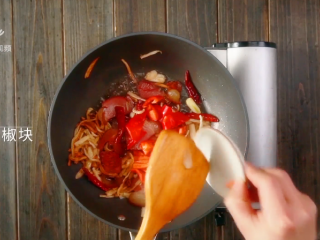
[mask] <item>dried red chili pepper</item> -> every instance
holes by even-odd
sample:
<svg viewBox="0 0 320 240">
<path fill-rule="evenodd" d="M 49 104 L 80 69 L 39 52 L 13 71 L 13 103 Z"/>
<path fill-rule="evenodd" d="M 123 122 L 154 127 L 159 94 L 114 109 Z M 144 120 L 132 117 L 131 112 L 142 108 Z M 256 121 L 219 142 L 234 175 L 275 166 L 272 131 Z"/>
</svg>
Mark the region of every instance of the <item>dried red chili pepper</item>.
<svg viewBox="0 0 320 240">
<path fill-rule="evenodd" d="M 118 107 L 115 107 L 116 114 L 116 118 L 118 123 L 118 129 L 119 127 L 118 133 L 115 140 L 114 150 L 121 156 L 123 156 L 125 151 L 125 147 L 122 141 L 123 135 L 125 131 L 126 123 L 125 109 L 122 107 L 116 106 Z"/>
<path fill-rule="evenodd" d="M 101 189 L 105 191 L 107 191 L 111 188 L 109 188 L 102 182 L 93 175 L 87 168 L 84 167 L 82 168 L 85 174 L 92 183 Z"/>
<path fill-rule="evenodd" d="M 213 122 L 219 122 L 219 119 L 215 116 L 211 114 L 205 113 L 198 114 L 196 113 L 187 113 L 186 115 L 192 119 L 196 119 L 199 120 L 200 118 L 200 114 L 203 118 L 203 120 Z"/>
<path fill-rule="evenodd" d="M 185 74 L 185 82 L 187 90 L 189 95 L 197 104 L 201 104 L 202 102 L 201 97 L 198 91 L 194 85 L 191 79 L 190 72 L 187 70 Z"/>
<path fill-rule="evenodd" d="M 126 121 L 124 108 L 122 107 L 117 107 L 119 106 L 115 107 L 116 115 L 116 120 L 117 118 L 119 132 L 117 137 L 115 141 L 117 143 L 121 142 L 121 139 L 123 135 L 126 125 Z"/>
<path fill-rule="evenodd" d="M 92 122 L 88 121 L 84 121 L 80 123 L 79 126 L 85 127 L 91 131 L 91 132 L 95 133 L 97 132 L 96 127 L 96 125 L 91 121 Z"/>
<path fill-rule="evenodd" d="M 101 165 L 100 169 L 102 173 L 107 175 L 109 174 L 120 173 L 122 169 L 122 161 L 119 155 L 116 151 L 100 151 L 100 155 Z"/>
<path fill-rule="evenodd" d="M 105 132 L 104 133 L 101 137 L 98 144 L 98 148 L 101 150 L 103 149 L 106 143 L 108 143 L 112 145 L 114 145 L 115 140 L 118 134 L 118 130 L 116 129 L 111 129 L 113 128 L 109 129 Z"/>
</svg>

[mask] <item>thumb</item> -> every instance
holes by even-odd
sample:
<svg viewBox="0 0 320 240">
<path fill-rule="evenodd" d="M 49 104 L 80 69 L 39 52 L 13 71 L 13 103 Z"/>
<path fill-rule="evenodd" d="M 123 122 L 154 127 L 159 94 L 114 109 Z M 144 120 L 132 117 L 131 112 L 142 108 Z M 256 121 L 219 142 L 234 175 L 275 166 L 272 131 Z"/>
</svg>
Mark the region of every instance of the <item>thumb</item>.
<svg viewBox="0 0 320 240">
<path fill-rule="evenodd" d="M 249 198 L 249 193 L 246 184 L 243 180 L 239 180 L 234 182 L 234 184 L 232 188 L 229 193 L 224 200 L 224 202 L 229 211 L 234 219 L 237 225 L 240 230 L 241 231 L 248 227 L 251 228 L 252 226 L 255 214 L 255 210 L 252 208 L 250 199 Z"/>
</svg>

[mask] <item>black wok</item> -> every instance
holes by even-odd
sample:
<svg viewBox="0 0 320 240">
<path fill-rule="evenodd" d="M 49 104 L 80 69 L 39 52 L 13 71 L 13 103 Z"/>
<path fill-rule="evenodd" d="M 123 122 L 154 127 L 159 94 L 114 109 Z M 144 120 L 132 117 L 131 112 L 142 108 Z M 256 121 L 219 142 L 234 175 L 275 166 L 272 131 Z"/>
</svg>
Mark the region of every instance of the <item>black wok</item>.
<svg viewBox="0 0 320 240">
<path fill-rule="evenodd" d="M 93 185 L 85 178 L 75 180 L 75 175 L 80 168 L 80 164 L 67 167 L 68 152 L 75 127 L 88 108 L 94 106 L 98 107 L 101 96 L 110 95 L 111 84 L 126 76 L 127 72 L 121 60 L 123 58 L 128 62 L 135 73 L 144 72 L 155 69 L 164 73 L 172 79 L 177 79 L 183 81 L 185 71 L 189 69 L 194 82 L 204 99 L 204 105 L 207 112 L 216 114 L 221 120 L 219 128 L 232 139 L 238 145 L 240 150 L 245 154 L 248 142 L 248 121 L 244 103 L 233 78 L 222 64 L 213 56 L 205 50 L 191 41 L 172 35 L 162 33 L 145 32 L 121 36 L 107 41 L 89 52 L 78 61 L 59 86 L 51 106 L 48 123 L 48 140 L 52 163 L 59 178 L 67 190 L 77 203 L 88 212 L 100 220 L 112 226 L 130 231 L 137 231 L 141 222 L 141 209 L 133 206 L 125 199 L 105 199 L 98 196 L 103 192 Z M 206 184 L 200 196 L 190 209 L 164 227 L 163 231 L 181 228 L 203 217 L 211 211 L 221 202 L 221 198 Z M 98 57 L 100 57 L 89 79 L 84 79 L 85 72 L 92 61 Z M 155 50 L 160 50 L 164 53 L 141 60 L 140 55 Z M 123 215 L 127 218 L 123 221 L 119 220 L 118 215 Z"/>
</svg>

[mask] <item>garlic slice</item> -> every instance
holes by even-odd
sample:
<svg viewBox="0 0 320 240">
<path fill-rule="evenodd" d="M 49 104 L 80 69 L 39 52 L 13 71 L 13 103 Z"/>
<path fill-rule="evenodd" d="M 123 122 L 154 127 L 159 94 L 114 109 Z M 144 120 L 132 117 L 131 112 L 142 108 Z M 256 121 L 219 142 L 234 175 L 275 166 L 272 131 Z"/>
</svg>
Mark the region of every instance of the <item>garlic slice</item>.
<svg viewBox="0 0 320 240">
<path fill-rule="evenodd" d="M 191 109 L 191 111 L 198 114 L 201 113 L 200 109 L 197 104 L 196 104 L 192 98 L 188 98 L 186 101 L 187 106 Z"/>
<path fill-rule="evenodd" d="M 166 79 L 166 77 L 162 74 L 157 73 L 157 71 L 153 70 L 149 72 L 148 72 L 145 77 L 146 80 L 159 83 L 164 83 Z"/>
</svg>

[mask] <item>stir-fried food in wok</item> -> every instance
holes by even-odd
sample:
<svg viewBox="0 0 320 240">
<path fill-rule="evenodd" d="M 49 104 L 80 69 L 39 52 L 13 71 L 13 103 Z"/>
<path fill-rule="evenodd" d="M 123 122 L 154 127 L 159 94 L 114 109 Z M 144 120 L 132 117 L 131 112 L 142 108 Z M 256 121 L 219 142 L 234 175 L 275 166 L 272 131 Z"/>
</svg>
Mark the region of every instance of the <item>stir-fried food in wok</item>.
<svg viewBox="0 0 320 240">
<path fill-rule="evenodd" d="M 193 84 L 189 71 L 185 73 L 185 85 L 178 81 L 168 81 L 165 75 L 154 70 L 147 73 L 141 78 L 136 77 L 131 70 L 129 64 L 122 59 L 128 71 L 130 78 L 136 85 L 136 92 L 128 91 L 125 96 L 113 96 L 103 101 L 99 109 L 89 108 L 76 127 L 71 144 L 68 165 L 81 163 L 82 167 L 75 177 L 78 179 L 84 176 L 95 185 L 105 192 L 100 197 L 111 198 L 115 197 L 128 198 L 134 204 L 141 206 L 144 204 L 143 195 L 145 176 L 150 156 L 160 131 L 164 129 L 170 129 L 192 139 L 199 128 L 210 125 L 210 122 L 219 122 L 218 118 L 213 115 L 201 112 L 199 106 L 202 102 L 201 97 Z M 89 77 L 94 65 L 98 59 L 90 65 L 85 77 Z M 182 103 L 182 92 L 187 92 L 188 98 Z M 186 108 L 182 108 L 183 104 L 188 105 L 188 110 L 181 110 Z M 153 54 L 159 52 L 154 50 Z"/>
</svg>

